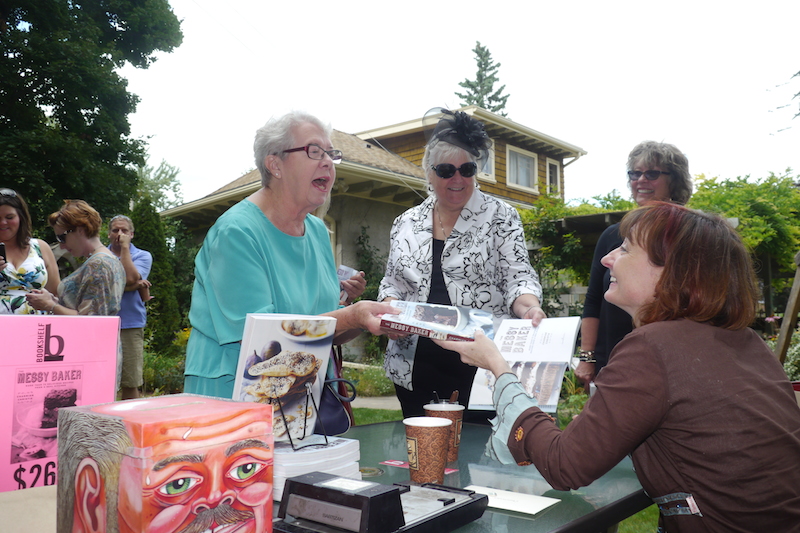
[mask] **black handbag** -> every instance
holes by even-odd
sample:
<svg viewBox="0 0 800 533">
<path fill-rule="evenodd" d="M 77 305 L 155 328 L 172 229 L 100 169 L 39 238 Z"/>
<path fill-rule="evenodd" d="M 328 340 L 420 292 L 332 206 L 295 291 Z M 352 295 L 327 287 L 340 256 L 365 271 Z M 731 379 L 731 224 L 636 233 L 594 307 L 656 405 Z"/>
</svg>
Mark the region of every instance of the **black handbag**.
<svg viewBox="0 0 800 533">
<path fill-rule="evenodd" d="M 350 403 L 356 398 L 356 389 L 354 384 L 348 380 L 342 378 L 342 360 L 341 347 L 337 345 L 333 349 L 331 355 L 331 363 L 329 371 L 333 376 L 326 376 L 318 409 L 318 414 L 314 430 L 315 434 L 324 434 L 330 436 L 339 435 L 346 432 L 351 426 L 355 425 L 352 410 Z"/>
</svg>

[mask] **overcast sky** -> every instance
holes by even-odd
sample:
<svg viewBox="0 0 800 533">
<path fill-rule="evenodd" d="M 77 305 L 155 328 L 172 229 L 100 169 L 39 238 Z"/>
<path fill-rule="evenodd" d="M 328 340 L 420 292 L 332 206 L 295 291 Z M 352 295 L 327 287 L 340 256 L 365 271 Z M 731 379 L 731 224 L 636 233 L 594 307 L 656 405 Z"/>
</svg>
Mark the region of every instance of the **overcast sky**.
<svg viewBox="0 0 800 533">
<path fill-rule="evenodd" d="M 800 118 L 792 120 L 800 105 L 792 96 L 800 91 L 800 52 L 797 40 L 800 2 L 792 0 L 739 3 L 716 1 L 545 1 L 535 0 L 366 2 L 362 1 L 170 0 L 184 32 L 184 42 L 173 54 L 162 54 L 148 70 L 122 69 L 130 90 L 141 98 L 136 114 L 130 116 L 134 136 L 148 139 L 151 166 L 163 160 L 179 168 L 185 201 L 200 198 L 253 168 L 252 143 L 255 131 L 270 118 L 295 108 L 311 112 L 341 131 L 355 133 L 418 118 L 433 106 L 460 107 L 458 82 L 476 77 L 473 49 L 477 40 L 490 49 L 509 98 L 506 111 L 511 120 L 584 149 L 589 153 L 565 169 L 566 199 L 586 198 L 626 188 L 625 163 L 629 150 L 642 139 L 673 143 L 688 155 L 691 173 L 728 178 L 749 174 L 754 178 L 783 172 L 789 167 L 800 174 Z"/>
</svg>

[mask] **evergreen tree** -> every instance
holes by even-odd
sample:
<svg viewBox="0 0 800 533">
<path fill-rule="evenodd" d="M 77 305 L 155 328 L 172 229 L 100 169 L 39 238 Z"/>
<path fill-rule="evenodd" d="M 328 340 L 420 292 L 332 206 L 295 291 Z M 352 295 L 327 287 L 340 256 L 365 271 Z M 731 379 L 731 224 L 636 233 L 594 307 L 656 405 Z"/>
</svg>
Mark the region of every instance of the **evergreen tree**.
<svg viewBox="0 0 800 533">
<path fill-rule="evenodd" d="M 172 279 L 181 319 L 181 327 L 189 327 L 188 315 L 194 279 L 194 259 L 200 247 L 179 219 L 161 218 L 173 271 Z M 156 211 L 162 211 L 183 203 L 183 198 L 180 183 L 177 178 L 179 169 L 162 160 L 157 169 L 148 165 L 140 166 L 137 171 L 139 178 L 137 198 L 148 198 Z"/>
<path fill-rule="evenodd" d="M 188 231 L 179 219 L 162 219 L 166 230 L 168 244 L 172 242 L 171 253 L 173 265 L 173 285 L 181 318 L 180 327 L 185 328 L 191 326 L 188 319 L 194 280 L 194 259 L 202 245 L 197 243 L 193 235 Z"/>
<path fill-rule="evenodd" d="M 43 228 L 46 215 L 59 209 L 64 198 L 84 198 L 105 217 L 125 211 L 136 188 L 135 166 L 144 163 L 144 142 L 130 137 L 129 113 L 134 113 L 138 98 L 127 91 L 127 81 L 118 75 L 116 69 L 127 63 L 144 69 L 154 61 L 155 51 L 170 51 L 182 43 L 180 23 L 166 0 L 93 0 L 89 2 L 66 0 L 0 0 L 0 182 L 22 193 L 30 205 L 33 222 Z"/>
<path fill-rule="evenodd" d="M 175 283 L 172 256 L 167 246 L 164 225 L 148 196 L 144 196 L 136 204 L 131 215 L 135 228 L 135 245 L 150 252 L 153 257 L 153 265 L 148 279 L 153 284 L 149 291 L 154 298 L 147 304 L 148 316 L 145 334 L 150 351 L 165 355 L 171 354 L 176 350 L 173 342 L 176 333 L 180 328 L 181 316 L 175 294 Z"/>
<path fill-rule="evenodd" d="M 461 99 L 464 105 L 476 105 L 482 108 L 505 117 L 504 111 L 509 95 L 500 94 L 505 90 L 505 85 L 494 91 L 494 85 L 499 81 L 497 75 L 500 63 L 494 64 L 491 54 L 487 47 L 482 46 L 480 42 L 476 42 L 476 47 L 472 50 L 475 54 L 478 68 L 475 81 L 466 79 L 458 84 L 467 90 L 464 94 L 456 92 L 455 95 Z"/>
</svg>

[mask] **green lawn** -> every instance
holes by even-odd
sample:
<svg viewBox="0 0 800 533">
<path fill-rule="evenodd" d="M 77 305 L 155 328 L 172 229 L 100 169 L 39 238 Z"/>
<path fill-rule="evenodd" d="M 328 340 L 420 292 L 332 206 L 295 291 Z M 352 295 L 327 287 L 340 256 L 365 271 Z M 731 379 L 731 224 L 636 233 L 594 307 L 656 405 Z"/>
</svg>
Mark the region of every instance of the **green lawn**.
<svg viewBox="0 0 800 533">
<path fill-rule="evenodd" d="M 364 408 L 354 408 L 353 411 L 356 425 L 364 425 L 382 422 L 402 420 L 402 411 Z"/>
<path fill-rule="evenodd" d="M 654 504 L 646 509 L 622 522 L 619 526 L 618 533 L 654 533 L 658 525 L 658 509 Z"/>
</svg>

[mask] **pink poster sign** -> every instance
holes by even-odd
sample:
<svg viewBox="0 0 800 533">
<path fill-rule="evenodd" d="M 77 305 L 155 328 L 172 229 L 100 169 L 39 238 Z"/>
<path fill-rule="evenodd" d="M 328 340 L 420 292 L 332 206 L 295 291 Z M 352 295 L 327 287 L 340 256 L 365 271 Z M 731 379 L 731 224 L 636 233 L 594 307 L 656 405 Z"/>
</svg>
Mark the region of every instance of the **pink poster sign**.
<svg viewBox="0 0 800 533">
<path fill-rule="evenodd" d="M 0 315 L 0 425 L 0 492 L 57 484 L 57 414 L 59 408 L 74 405 L 87 405 L 114 401 L 115 391 L 119 321 L 119 317 L 77 317 L 34 315 L 21 316 Z"/>
</svg>

